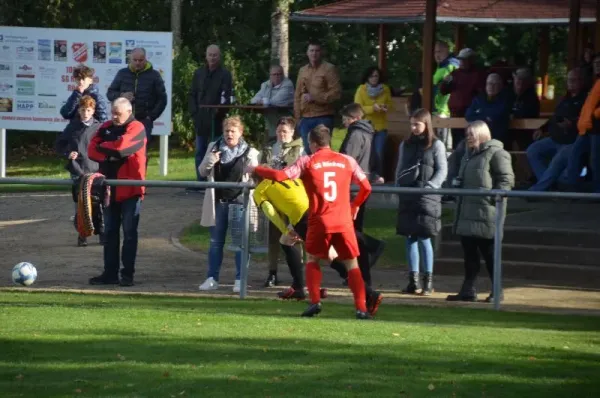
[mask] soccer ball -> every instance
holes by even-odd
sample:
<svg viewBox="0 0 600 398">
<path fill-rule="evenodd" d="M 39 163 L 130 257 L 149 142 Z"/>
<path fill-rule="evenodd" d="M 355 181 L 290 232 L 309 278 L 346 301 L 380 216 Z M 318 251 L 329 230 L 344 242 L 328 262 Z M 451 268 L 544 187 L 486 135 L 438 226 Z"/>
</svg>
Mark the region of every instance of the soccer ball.
<svg viewBox="0 0 600 398">
<path fill-rule="evenodd" d="M 30 286 L 36 281 L 37 277 L 37 271 L 34 265 L 30 263 L 26 262 L 21 262 L 14 266 L 12 272 L 12 279 L 14 283 L 19 285 L 26 286 Z"/>
</svg>

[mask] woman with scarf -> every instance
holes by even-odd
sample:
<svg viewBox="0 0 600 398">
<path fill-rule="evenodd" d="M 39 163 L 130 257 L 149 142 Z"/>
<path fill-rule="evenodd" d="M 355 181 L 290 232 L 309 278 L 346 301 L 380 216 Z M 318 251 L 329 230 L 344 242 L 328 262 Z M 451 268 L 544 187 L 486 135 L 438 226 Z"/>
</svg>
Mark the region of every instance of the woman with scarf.
<svg viewBox="0 0 600 398">
<path fill-rule="evenodd" d="M 393 109 L 393 105 L 390 88 L 384 83 L 382 71 L 377 67 L 371 67 L 366 70 L 362 80 L 364 82 L 358 88 L 355 94 L 354 102 L 361 105 L 365 113 L 365 119 L 370 121 L 375 131 L 372 143 L 372 148 L 371 155 L 373 158 L 372 162 L 373 167 L 372 172 L 375 177 L 374 182 L 383 183 L 383 172 L 385 145 L 387 136 L 388 120 L 387 114 Z"/>
<path fill-rule="evenodd" d="M 294 163 L 300 156 L 304 155 L 304 145 L 302 139 L 295 136 L 295 127 L 296 123 L 294 118 L 289 116 L 285 116 L 279 119 L 276 128 L 276 138 L 269 141 L 263 151 L 262 163 L 266 164 L 275 169 L 281 169 Z M 296 247 L 280 245 L 281 232 L 270 222 L 269 229 L 269 236 L 268 259 L 269 274 L 264 284 L 265 287 L 272 287 L 278 285 L 277 273 L 279 254 L 282 247 L 286 252 L 286 258 L 292 258 L 295 260 L 300 257 L 300 253 L 288 253 L 288 251 L 297 251 Z"/>
<path fill-rule="evenodd" d="M 396 229 L 398 235 L 406 236 L 407 258 L 410 269 L 408 286 L 401 292 L 409 294 L 418 294 L 429 295 L 433 292 L 432 281 L 434 254 L 431 238 L 439 233 L 441 229 L 441 216 L 442 212 L 441 197 L 435 194 L 427 195 L 400 195 Z M 445 145 L 434 134 L 430 112 L 425 109 L 417 109 L 410 118 L 411 130 L 411 137 L 406 141 L 401 143 L 398 152 L 398 159 L 396 173 L 396 186 L 439 189 L 447 177 L 447 165 Z M 423 287 L 420 286 L 419 271 L 421 258 L 424 264 Z"/>
<path fill-rule="evenodd" d="M 248 182 L 251 176 L 245 171 L 248 166 L 257 166 L 259 159 L 259 151 L 249 146 L 243 138 L 244 126 L 238 115 L 224 119 L 223 124 L 223 136 L 208 145 L 207 151 L 198 169 L 200 176 L 208 178 L 208 182 Z M 199 290 L 206 291 L 219 289 L 219 274 L 223 258 L 223 250 L 228 228 L 229 205 L 242 203 L 242 188 L 208 188 L 205 193 L 202 210 L 201 225 L 210 228 L 210 243 L 208 257 L 208 270 L 207 279 L 199 286 Z M 235 255 L 236 275 L 233 290 L 234 294 L 240 292 L 240 272 L 242 264 L 242 251 L 237 251 Z"/>
</svg>

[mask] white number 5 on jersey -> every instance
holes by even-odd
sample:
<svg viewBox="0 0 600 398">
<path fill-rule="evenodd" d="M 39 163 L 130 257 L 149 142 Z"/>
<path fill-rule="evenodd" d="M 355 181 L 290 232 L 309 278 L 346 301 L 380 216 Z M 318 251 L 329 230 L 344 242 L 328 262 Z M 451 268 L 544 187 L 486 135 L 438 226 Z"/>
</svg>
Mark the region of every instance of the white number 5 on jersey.
<svg viewBox="0 0 600 398">
<path fill-rule="evenodd" d="M 336 201 L 337 196 L 337 185 L 335 180 L 336 172 L 324 172 L 324 187 L 326 190 L 324 194 L 324 199 L 330 202 Z"/>
</svg>

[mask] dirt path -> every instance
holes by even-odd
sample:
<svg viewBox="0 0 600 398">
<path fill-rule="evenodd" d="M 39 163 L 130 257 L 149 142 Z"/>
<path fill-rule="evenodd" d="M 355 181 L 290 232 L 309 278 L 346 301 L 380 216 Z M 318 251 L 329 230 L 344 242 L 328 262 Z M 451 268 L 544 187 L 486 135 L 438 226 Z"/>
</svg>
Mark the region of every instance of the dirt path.
<svg viewBox="0 0 600 398">
<path fill-rule="evenodd" d="M 68 289 L 92 291 L 92 287 L 87 284 L 88 278 L 99 274 L 102 269 L 102 248 L 94 238 L 86 249 L 75 246 L 76 236 L 69 218 L 73 209 L 69 194 L 0 194 L 0 274 L 0 288 L 11 287 L 10 272 L 13 265 L 21 261 L 28 261 L 36 265 L 39 275 L 35 289 Z M 196 286 L 204 280 L 206 271 L 206 254 L 190 251 L 177 245 L 177 235 L 182 227 L 199 218 L 202 196 L 197 194 L 185 195 L 182 190 L 152 189 L 143 204 L 140 226 L 140 240 L 136 270 L 136 286 L 129 288 L 112 287 L 105 289 L 115 292 L 170 292 L 184 294 L 199 294 Z M 528 281 L 506 281 L 504 308 L 512 310 L 571 312 L 600 315 L 600 290 L 574 290 L 557 287 L 535 285 Z M 461 281 L 458 277 L 438 276 L 435 281 L 436 292 L 431 298 L 401 297 L 397 292 L 405 284 L 404 269 L 390 270 L 373 270 L 373 282 L 386 293 L 386 302 L 399 302 L 426 305 L 451 305 L 443 300 L 447 294 L 458 290 Z M 262 289 L 262 282 L 266 275 L 265 264 L 252 263 L 249 280 L 251 296 L 273 297 L 276 289 Z M 340 281 L 329 269 L 325 274 L 325 285 L 331 287 L 330 295 L 340 300 L 349 300 L 348 291 L 340 286 Z M 216 294 L 230 294 L 234 276 L 232 263 L 226 262 L 223 266 L 221 279 L 222 287 Z M 483 299 L 489 289 L 489 283 L 482 278 L 480 285 Z M 290 279 L 283 264 L 280 273 L 287 283 Z M 474 303 L 465 305 L 489 309 L 489 304 Z"/>
</svg>

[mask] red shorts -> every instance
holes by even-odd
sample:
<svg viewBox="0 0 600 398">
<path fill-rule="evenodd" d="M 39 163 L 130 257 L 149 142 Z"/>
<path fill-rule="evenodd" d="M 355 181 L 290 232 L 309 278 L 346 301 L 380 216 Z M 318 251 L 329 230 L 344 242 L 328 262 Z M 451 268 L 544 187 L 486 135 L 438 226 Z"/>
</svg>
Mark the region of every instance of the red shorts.
<svg viewBox="0 0 600 398">
<path fill-rule="evenodd" d="M 329 259 L 329 249 L 332 245 L 338 254 L 338 260 L 350 260 L 358 257 L 360 253 L 356 237 L 355 231 L 353 230 L 343 232 L 329 233 L 324 232 L 322 228 L 309 226 L 305 243 L 306 252 L 311 255 L 323 259 Z"/>
</svg>

